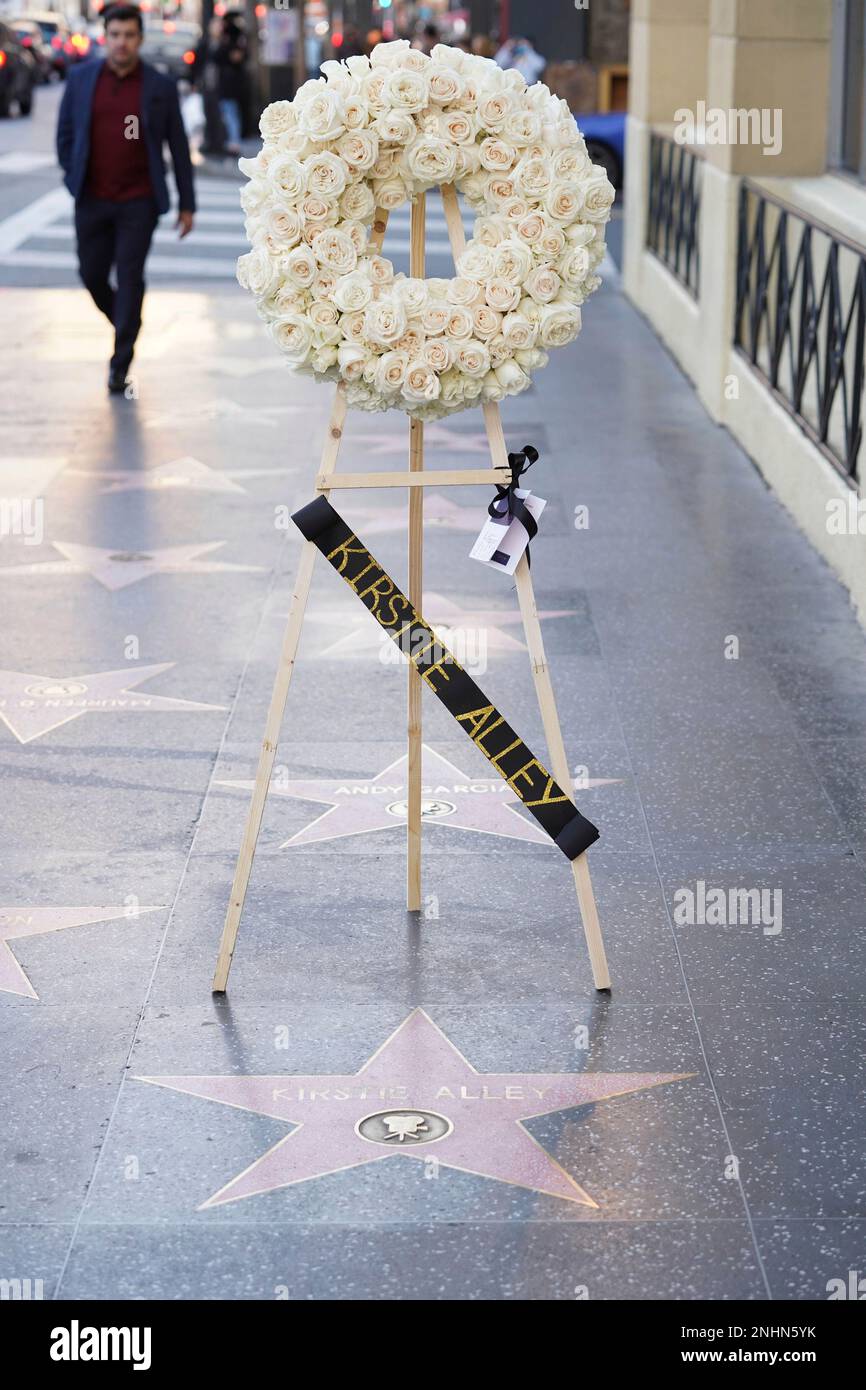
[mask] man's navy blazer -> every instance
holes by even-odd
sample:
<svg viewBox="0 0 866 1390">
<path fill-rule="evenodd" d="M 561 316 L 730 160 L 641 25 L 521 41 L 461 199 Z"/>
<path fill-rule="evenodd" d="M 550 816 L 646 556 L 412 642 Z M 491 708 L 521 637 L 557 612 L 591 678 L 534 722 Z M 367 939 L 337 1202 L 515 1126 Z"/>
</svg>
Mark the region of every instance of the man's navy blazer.
<svg viewBox="0 0 866 1390">
<path fill-rule="evenodd" d="M 191 160 L 175 83 L 150 65 L 142 62 L 141 127 L 146 144 L 151 181 L 159 213 L 165 213 L 170 206 L 163 159 L 163 144 L 169 143 L 181 210 L 195 211 L 195 201 Z M 74 66 L 69 70 L 58 119 L 56 143 L 58 159 L 63 170 L 65 185 L 77 201 L 84 192 L 90 152 L 91 111 L 96 84 L 105 61 L 100 59 Z"/>
</svg>

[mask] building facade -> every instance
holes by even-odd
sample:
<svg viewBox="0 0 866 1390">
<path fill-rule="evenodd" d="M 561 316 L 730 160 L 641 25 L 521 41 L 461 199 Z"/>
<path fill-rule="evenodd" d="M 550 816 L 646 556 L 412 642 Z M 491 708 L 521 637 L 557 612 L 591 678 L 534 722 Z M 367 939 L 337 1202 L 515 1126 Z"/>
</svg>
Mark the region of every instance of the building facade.
<svg viewBox="0 0 866 1390">
<path fill-rule="evenodd" d="M 866 502 L 862 502 L 866 283 L 866 145 L 864 138 L 864 0 L 633 0 L 626 175 L 628 202 L 623 268 L 625 288 L 693 381 L 710 415 L 732 431 L 811 540 L 848 586 L 862 621 L 866 621 Z"/>
</svg>

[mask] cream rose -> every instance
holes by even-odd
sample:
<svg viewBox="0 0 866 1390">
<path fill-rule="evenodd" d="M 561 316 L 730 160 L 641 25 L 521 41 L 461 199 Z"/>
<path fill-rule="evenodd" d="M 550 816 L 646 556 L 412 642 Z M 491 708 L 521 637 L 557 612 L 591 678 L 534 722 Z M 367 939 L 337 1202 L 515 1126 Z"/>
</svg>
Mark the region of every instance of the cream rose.
<svg viewBox="0 0 866 1390">
<path fill-rule="evenodd" d="M 493 276 L 485 285 L 485 299 L 488 306 L 498 312 L 503 313 L 515 308 L 520 301 L 521 295 L 520 286 L 512 283 L 501 276 Z"/>
<path fill-rule="evenodd" d="M 387 394 L 393 394 L 400 390 L 403 384 L 409 364 L 408 359 L 403 353 L 391 350 L 384 353 L 375 364 L 373 375 L 373 381 L 378 391 Z"/>
<path fill-rule="evenodd" d="M 523 286 L 524 291 L 539 304 L 548 304 L 557 298 L 562 284 L 560 277 L 554 269 L 544 265 L 539 265 L 524 279 Z"/>
<path fill-rule="evenodd" d="M 289 283 L 299 288 L 307 288 L 312 284 L 318 269 L 316 259 L 309 247 L 305 245 L 297 247 L 284 259 L 285 273 Z"/>
<path fill-rule="evenodd" d="M 452 145 L 439 138 L 424 135 L 408 147 L 404 156 L 404 165 L 413 177 L 425 183 L 450 183 L 454 177 L 456 161 L 456 151 Z"/>
<path fill-rule="evenodd" d="M 572 341 L 580 331 L 581 321 L 581 313 L 580 308 L 564 301 L 558 301 L 546 306 L 543 310 L 540 323 L 540 342 L 545 347 L 561 347 Z"/>
<path fill-rule="evenodd" d="M 265 108 L 260 117 L 259 124 L 259 129 L 262 136 L 265 140 L 274 138 L 286 131 L 293 129 L 297 124 L 297 117 L 292 101 L 281 100 L 270 104 Z"/>
<path fill-rule="evenodd" d="M 424 73 L 407 70 L 398 70 L 389 73 L 385 80 L 383 95 L 386 105 L 394 109 L 410 113 L 418 112 L 428 104 L 428 83 Z"/>
<path fill-rule="evenodd" d="M 334 303 L 343 312 L 353 312 L 366 308 L 373 298 L 373 287 L 370 281 L 359 269 L 352 273 L 339 278 L 333 292 Z"/>
<path fill-rule="evenodd" d="M 607 221 L 616 192 L 602 171 L 599 177 L 595 177 L 584 185 L 583 208 L 584 215 L 587 220 L 595 223 Z"/>
<path fill-rule="evenodd" d="M 510 171 L 515 163 L 516 157 L 516 150 L 513 146 L 502 140 L 493 137 L 489 137 L 480 144 L 480 155 L 482 167 L 489 171 L 501 174 Z"/>
<path fill-rule="evenodd" d="M 345 275 L 354 270 L 357 263 L 357 254 L 351 238 L 344 232 L 335 228 L 328 228 L 318 233 L 310 245 L 315 257 L 319 264 L 339 275 Z"/>
<path fill-rule="evenodd" d="M 350 130 L 336 144 L 336 152 L 352 174 L 361 173 L 372 167 L 378 157 L 378 140 L 375 133 L 365 130 Z"/>
<path fill-rule="evenodd" d="M 367 308 L 365 316 L 365 332 L 368 339 L 372 342 L 389 347 L 395 343 L 405 333 L 407 326 L 407 318 L 405 309 L 398 297 L 390 295 L 373 301 Z"/>
<path fill-rule="evenodd" d="M 291 314 L 273 321 L 270 326 L 272 336 L 279 349 L 293 365 L 298 366 L 306 360 L 312 345 L 313 333 L 311 324 L 305 316 L 298 314 Z"/>
<path fill-rule="evenodd" d="M 435 400 L 440 394 L 440 378 L 430 365 L 424 362 L 413 362 L 408 366 L 402 385 L 402 394 L 409 401 L 428 401 Z"/>
<path fill-rule="evenodd" d="M 308 139 L 317 143 L 333 142 L 345 131 L 345 118 L 343 102 L 339 93 L 332 89 L 326 87 L 301 105 L 298 115 L 298 128 Z"/>
</svg>

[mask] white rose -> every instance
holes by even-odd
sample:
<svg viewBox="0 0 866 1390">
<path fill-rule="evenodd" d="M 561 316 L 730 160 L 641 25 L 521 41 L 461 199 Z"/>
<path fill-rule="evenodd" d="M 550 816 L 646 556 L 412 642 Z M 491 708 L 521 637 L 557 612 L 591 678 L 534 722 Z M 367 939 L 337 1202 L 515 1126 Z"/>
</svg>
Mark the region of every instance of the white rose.
<svg viewBox="0 0 866 1390">
<path fill-rule="evenodd" d="M 450 304 L 467 305 L 474 303 L 479 294 L 479 284 L 472 280 L 459 276 L 449 282 L 446 291 L 446 298 Z"/>
<path fill-rule="evenodd" d="M 440 391 L 440 381 L 438 375 L 430 365 L 424 362 L 413 362 L 408 366 L 402 386 L 402 394 L 407 400 L 416 401 L 429 401 L 438 398 Z"/>
<path fill-rule="evenodd" d="M 538 212 L 531 212 L 518 222 L 515 229 L 519 237 L 531 247 L 538 246 L 544 234 L 546 227 L 543 215 Z"/>
<path fill-rule="evenodd" d="M 463 340 L 471 337 L 473 326 L 473 316 L 469 309 L 461 305 L 452 305 L 445 327 L 445 335 L 452 340 Z"/>
<path fill-rule="evenodd" d="M 337 276 L 332 272 L 320 267 L 313 281 L 311 289 L 314 299 L 322 300 L 331 298 L 337 282 Z"/>
<path fill-rule="evenodd" d="M 460 190 L 471 206 L 477 206 L 485 202 L 487 194 L 488 183 L 486 173 L 476 172 L 461 178 Z"/>
<path fill-rule="evenodd" d="M 370 70 L 370 60 L 364 55 L 353 55 L 345 60 L 347 68 L 352 75 L 357 78 L 361 78 L 367 75 Z"/>
<path fill-rule="evenodd" d="M 404 180 L 396 175 L 384 180 L 374 180 L 373 187 L 374 198 L 377 206 L 390 211 L 407 201 L 409 194 Z"/>
<path fill-rule="evenodd" d="M 427 302 L 428 294 L 425 280 L 417 278 L 405 278 L 396 280 L 393 287 L 393 292 L 403 304 L 408 316 L 413 317 L 419 315 Z"/>
<path fill-rule="evenodd" d="M 545 208 L 556 221 L 563 222 L 570 222 L 576 219 L 581 209 L 582 195 L 576 186 L 555 182 L 551 186 L 546 195 L 544 201 Z M 595 220 L 603 220 L 603 218 L 596 218 Z"/>
<path fill-rule="evenodd" d="M 384 69 L 374 70 L 361 80 L 361 96 L 367 103 L 369 110 L 375 114 L 381 112 L 387 105 L 384 96 L 384 89 L 386 74 Z"/>
<path fill-rule="evenodd" d="M 320 345 L 339 342 L 342 336 L 337 309 L 334 305 L 324 300 L 317 300 L 310 306 L 307 316 L 313 330 L 316 343 Z"/>
<path fill-rule="evenodd" d="M 272 153 L 276 156 L 280 154 L 290 154 L 298 158 L 302 158 L 311 153 L 315 152 L 319 147 L 308 140 L 305 134 L 298 129 L 292 129 L 278 136 L 272 147 L 264 149 L 259 156 Z"/>
<path fill-rule="evenodd" d="M 447 105 L 459 99 L 463 90 L 463 82 L 455 68 L 433 63 L 429 75 L 429 96 L 431 101 L 439 105 Z"/>
<path fill-rule="evenodd" d="M 368 105 L 360 95 L 349 95 L 344 98 L 344 111 L 347 130 L 359 130 L 367 126 L 370 116 Z"/>
<path fill-rule="evenodd" d="M 250 290 L 256 297 L 267 295 L 275 286 L 277 271 L 272 259 L 264 248 L 257 248 L 238 258 L 236 274 L 239 284 L 244 288 Z"/>
<path fill-rule="evenodd" d="M 456 265 L 460 277 L 476 282 L 485 282 L 493 272 L 494 261 L 493 254 L 490 248 L 481 244 L 474 244 L 470 244 L 457 260 Z"/>
<path fill-rule="evenodd" d="M 498 312 L 503 313 L 513 309 L 519 304 L 521 296 L 520 286 L 516 285 L 500 276 L 494 276 L 485 284 L 485 299 L 488 306 Z"/>
<path fill-rule="evenodd" d="M 484 376 L 490 368 L 489 352 L 483 343 L 472 338 L 469 342 L 462 343 L 458 346 L 455 357 L 455 365 L 463 374 L 475 378 Z"/>
<path fill-rule="evenodd" d="M 342 312 L 355 312 L 366 307 L 371 301 L 373 297 L 373 289 L 371 281 L 359 270 L 340 278 L 335 287 L 333 295 L 334 302 Z"/>
<path fill-rule="evenodd" d="M 420 356 L 424 340 L 423 332 L 416 326 L 409 328 L 405 334 L 396 342 L 396 348 L 406 354 L 411 362 Z"/>
<path fill-rule="evenodd" d="M 294 128 L 297 123 L 297 117 L 291 102 L 283 100 L 272 103 L 266 107 L 260 116 L 259 123 L 260 133 L 264 139 L 274 138 L 284 132 Z"/>
<path fill-rule="evenodd" d="M 393 264 L 386 258 L 379 255 L 375 255 L 365 259 L 364 268 L 374 286 L 383 287 L 389 285 L 394 279 Z"/>
<path fill-rule="evenodd" d="M 343 159 L 331 152 L 323 152 L 314 156 L 306 162 L 307 188 L 309 192 L 317 194 L 324 198 L 333 199 L 338 198 L 345 190 L 348 180 L 348 169 Z"/>
<path fill-rule="evenodd" d="M 499 403 L 504 399 L 505 393 L 503 389 L 499 384 L 495 374 L 495 370 L 491 369 L 483 380 L 482 385 L 482 397 L 485 402 Z"/>
<path fill-rule="evenodd" d="M 366 182 L 362 180 L 349 185 L 340 199 L 339 209 L 344 219 L 358 221 L 364 224 L 371 219 L 375 209 L 375 201 L 371 190 Z"/>
<path fill-rule="evenodd" d="M 541 121 L 538 115 L 530 109 L 522 107 L 510 112 L 506 118 L 501 131 L 503 138 L 518 147 L 526 147 L 538 140 L 541 128 Z"/>
<path fill-rule="evenodd" d="M 514 284 L 521 284 L 532 269 L 532 255 L 527 246 L 517 239 L 509 237 L 501 242 L 495 249 L 493 259 L 494 274 Z"/>
<path fill-rule="evenodd" d="M 376 134 L 367 130 L 350 130 L 338 140 L 336 148 L 338 154 L 352 173 L 361 173 L 371 168 L 378 157 L 378 140 Z"/>
<path fill-rule="evenodd" d="M 386 110 L 377 115 L 373 127 L 383 142 L 406 146 L 415 136 L 416 132 L 415 124 L 411 116 L 403 110 Z"/>
<path fill-rule="evenodd" d="M 545 257 L 550 260 L 555 260 L 560 256 L 566 245 L 566 239 L 562 228 L 558 226 L 546 226 L 545 231 L 540 243 L 540 248 Z"/>
<path fill-rule="evenodd" d="M 496 176 L 486 184 L 486 198 L 489 206 L 497 212 L 500 210 L 501 206 L 513 200 L 517 193 L 516 184 L 514 178 Z"/>
<path fill-rule="evenodd" d="M 345 342 L 339 345 L 337 358 L 342 378 L 346 381 L 357 381 L 360 377 L 367 358 L 367 351 L 358 344 Z"/>
<path fill-rule="evenodd" d="M 288 203 L 296 203 L 301 197 L 307 186 L 305 169 L 299 160 L 290 155 L 281 155 L 269 162 L 267 173 L 268 182 L 279 197 Z"/>
<path fill-rule="evenodd" d="M 336 90 L 326 88 L 317 93 L 308 100 L 303 102 L 298 111 L 298 128 L 308 139 L 317 143 L 331 142 L 337 139 L 345 129 L 345 116 L 342 97 Z"/>
<path fill-rule="evenodd" d="M 406 355 L 396 351 L 388 351 L 381 355 L 375 363 L 373 373 L 373 382 L 376 388 L 381 394 L 390 395 L 399 391 L 404 381 L 409 363 Z"/>
<path fill-rule="evenodd" d="M 495 247 L 509 235 L 510 229 L 505 219 L 495 215 L 476 218 L 473 230 L 473 240 L 491 248 Z"/>
<path fill-rule="evenodd" d="M 602 171 L 601 176 L 590 179 L 583 186 L 583 215 L 586 220 L 596 223 L 606 222 L 615 196 L 615 191 Z"/>
<path fill-rule="evenodd" d="M 354 270 L 357 263 L 357 253 L 350 237 L 340 229 L 328 228 L 319 232 L 312 240 L 311 248 L 319 264 L 339 275 L 344 275 Z"/>
<path fill-rule="evenodd" d="M 511 312 L 503 318 L 501 326 L 502 333 L 508 346 L 513 349 L 527 349 L 534 346 L 538 332 L 538 325 L 532 322 L 524 315 L 518 312 Z"/>
<path fill-rule="evenodd" d="M 276 320 L 269 326 L 274 341 L 293 366 L 298 366 L 307 359 L 312 343 L 312 329 L 307 317 L 297 314 L 292 314 Z"/>
<path fill-rule="evenodd" d="M 558 181 L 569 183 L 575 183 L 588 172 L 591 162 L 582 141 L 580 145 L 574 146 L 559 150 L 553 158 L 553 177 Z"/>
<path fill-rule="evenodd" d="M 521 160 L 515 171 L 515 176 L 521 192 L 528 198 L 533 200 L 541 198 L 550 188 L 551 180 L 551 172 L 548 160 L 539 158 L 531 158 L 525 160 Z"/>
<path fill-rule="evenodd" d="M 404 165 L 413 177 L 425 183 L 450 183 L 454 178 L 456 163 L 456 152 L 453 146 L 436 137 L 423 136 L 409 146 L 404 155 Z"/>
<path fill-rule="evenodd" d="M 365 315 L 365 330 L 367 338 L 372 342 L 386 346 L 392 345 L 405 333 L 407 326 L 407 318 L 404 306 L 396 296 L 391 295 L 375 300 L 367 307 Z"/>
<path fill-rule="evenodd" d="M 503 127 L 507 118 L 514 108 L 514 98 L 507 90 L 485 92 L 478 99 L 478 117 L 481 127 L 491 131 L 500 131 Z"/>
<path fill-rule="evenodd" d="M 425 333 L 436 336 L 443 333 L 450 314 L 449 306 L 445 303 L 439 302 L 435 303 L 428 303 L 421 316 L 421 323 Z"/>
<path fill-rule="evenodd" d="M 451 344 L 443 337 L 432 337 L 426 339 L 422 347 L 422 360 L 435 371 L 440 374 L 448 370 L 452 363 L 453 355 Z"/>
<path fill-rule="evenodd" d="M 514 361 L 507 360 L 498 365 L 493 369 L 497 382 L 506 396 L 516 394 L 525 389 L 532 383 L 528 374 Z"/>
<path fill-rule="evenodd" d="M 241 190 L 240 203 L 242 210 L 246 213 L 252 212 L 259 208 L 266 202 L 270 200 L 271 194 L 267 184 L 261 179 L 253 180 Z"/>
<path fill-rule="evenodd" d="M 478 128 L 477 121 L 471 113 L 458 110 L 452 110 L 438 114 L 438 125 L 441 136 L 452 144 L 462 145 L 473 143 Z"/>
<path fill-rule="evenodd" d="M 561 279 L 557 272 L 551 267 L 544 265 L 539 265 L 526 278 L 523 284 L 524 292 L 531 296 L 538 304 L 550 304 L 556 299 L 561 287 Z"/>
<path fill-rule="evenodd" d="M 480 148 L 481 167 L 497 174 L 506 173 L 511 170 L 517 158 L 515 147 L 498 138 L 489 137 L 481 142 Z"/>
<path fill-rule="evenodd" d="M 585 246 L 573 245 L 558 264 L 559 272 L 565 284 L 570 287 L 575 287 L 581 284 L 587 277 L 590 271 L 590 255 Z"/>
<path fill-rule="evenodd" d="M 465 193 L 465 182 L 469 178 L 480 172 L 480 152 L 474 144 L 456 145 L 455 183 L 456 181 L 461 191 Z"/>
<path fill-rule="evenodd" d="M 425 73 L 402 70 L 388 72 L 382 94 L 387 106 L 410 113 L 422 110 L 428 103 L 428 82 Z"/>
<path fill-rule="evenodd" d="M 501 322 L 501 314 L 486 304 L 475 306 L 473 313 L 473 326 L 476 336 L 482 340 L 486 340 L 494 336 L 499 330 Z"/>
<path fill-rule="evenodd" d="M 359 344 L 365 341 L 365 315 L 363 310 L 342 315 L 340 326 L 344 339 L 354 344 Z"/>
<path fill-rule="evenodd" d="M 291 284 L 300 288 L 307 288 L 313 283 L 317 270 L 316 259 L 308 246 L 304 245 L 293 249 L 283 261 L 286 276 Z"/>
<path fill-rule="evenodd" d="M 266 223 L 267 234 L 271 241 L 279 252 L 287 250 L 296 245 L 300 238 L 301 232 L 301 220 L 297 210 L 284 208 L 278 206 L 271 209 L 267 216 Z"/>
<path fill-rule="evenodd" d="M 375 68 L 386 68 L 393 67 L 400 62 L 404 54 L 408 53 L 411 44 L 405 39 L 398 39 L 389 42 L 377 44 L 373 49 L 370 56 L 370 63 Z"/>
<path fill-rule="evenodd" d="M 314 235 L 323 228 L 327 226 L 332 226 L 338 221 L 338 210 L 335 204 L 316 193 L 306 193 L 299 206 L 305 229 L 310 229 L 310 235 Z"/>
<path fill-rule="evenodd" d="M 492 368 L 511 357 L 513 350 L 508 344 L 503 335 L 499 333 L 489 340 L 487 344 Z"/>
<path fill-rule="evenodd" d="M 540 341 L 544 347 L 560 347 L 572 341 L 580 331 L 581 323 L 581 312 L 579 308 L 564 301 L 558 301 L 543 307 L 540 324 Z"/>
</svg>

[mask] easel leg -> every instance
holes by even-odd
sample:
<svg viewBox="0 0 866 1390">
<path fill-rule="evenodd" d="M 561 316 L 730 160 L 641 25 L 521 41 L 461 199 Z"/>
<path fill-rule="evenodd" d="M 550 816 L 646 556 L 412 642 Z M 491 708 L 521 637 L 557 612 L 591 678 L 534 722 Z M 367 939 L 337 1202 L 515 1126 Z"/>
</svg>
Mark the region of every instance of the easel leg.
<svg viewBox="0 0 866 1390">
<path fill-rule="evenodd" d="M 524 554 L 514 573 L 523 624 L 550 760 L 550 769 L 560 786 L 569 791 L 573 787 L 573 779 L 565 749 L 540 627 L 529 566 Z M 587 858 L 584 854 L 572 862 L 574 881 L 595 985 L 598 990 L 610 989 L 610 979 Z M 482 407 L 494 466 L 507 463 L 507 452 L 499 409 L 494 403 Z"/>
<path fill-rule="evenodd" d="M 265 805 L 308 597 L 312 579 L 316 548 L 312 542 L 304 542 L 289 616 L 271 698 L 254 786 L 236 867 L 218 955 L 212 989 L 215 994 L 225 992 Z M 339 386 L 336 392 L 320 467 L 320 473 L 331 474 L 336 464 L 347 409 L 345 393 Z"/>
<path fill-rule="evenodd" d="M 422 683 L 416 668 L 410 662 L 408 670 L 407 709 L 407 910 L 419 912 L 421 905 L 422 763 Z M 409 488 L 408 514 L 409 518 L 408 540 L 409 564 L 408 598 L 420 612 L 423 595 L 423 487 Z M 425 271 L 424 263 L 426 198 L 421 193 L 411 206 L 410 223 L 410 276 L 423 278 Z M 410 437 L 409 460 L 410 472 L 423 469 L 423 423 L 410 418 Z"/>
<path fill-rule="evenodd" d="M 293 599 L 274 685 L 254 785 L 222 935 L 212 989 L 216 994 L 225 992 L 227 982 L 270 782 L 272 770 L 312 578 L 316 547 L 312 542 L 304 541 Z"/>
</svg>

